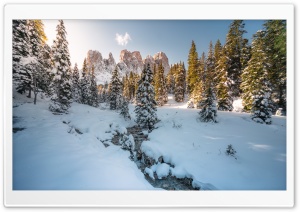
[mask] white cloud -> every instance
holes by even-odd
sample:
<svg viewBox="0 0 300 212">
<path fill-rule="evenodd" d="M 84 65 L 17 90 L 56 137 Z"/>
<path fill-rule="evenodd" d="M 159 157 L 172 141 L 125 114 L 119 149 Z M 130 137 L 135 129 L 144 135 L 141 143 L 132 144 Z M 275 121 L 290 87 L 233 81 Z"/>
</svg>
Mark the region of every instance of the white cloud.
<svg viewBox="0 0 300 212">
<path fill-rule="evenodd" d="M 125 35 L 121 35 L 117 33 L 116 34 L 115 40 L 117 41 L 119 45 L 126 46 L 129 41 L 130 39 L 131 41 L 131 37 L 130 36 L 126 31 Z"/>
</svg>

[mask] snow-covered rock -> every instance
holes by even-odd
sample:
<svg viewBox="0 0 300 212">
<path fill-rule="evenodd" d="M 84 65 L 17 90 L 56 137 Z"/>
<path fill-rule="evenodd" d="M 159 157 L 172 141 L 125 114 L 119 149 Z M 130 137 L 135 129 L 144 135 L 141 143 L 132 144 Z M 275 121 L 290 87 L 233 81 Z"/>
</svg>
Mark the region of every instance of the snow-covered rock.
<svg viewBox="0 0 300 212">
<path fill-rule="evenodd" d="M 95 73 L 97 84 L 102 84 L 109 83 L 111 79 L 113 70 L 117 68 L 121 77 L 125 76 L 125 75 L 130 73 L 131 71 L 135 73 L 141 74 L 145 64 L 150 63 L 151 68 L 158 64 L 162 62 L 166 75 L 170 69 L 168 58 L 164 52 L 159 52 L 152 56 L 148 55 L 143 61 L 140 51 L 135 51 L 131 52 L 125 49 L 120 52 L 119 62 L 116 62 L 111 52 L 106 60 L 98 50 L 89 50 L 87 53 L 87 66 L 90 71 L 94 66 L 95 70 Z"/>
</svg>

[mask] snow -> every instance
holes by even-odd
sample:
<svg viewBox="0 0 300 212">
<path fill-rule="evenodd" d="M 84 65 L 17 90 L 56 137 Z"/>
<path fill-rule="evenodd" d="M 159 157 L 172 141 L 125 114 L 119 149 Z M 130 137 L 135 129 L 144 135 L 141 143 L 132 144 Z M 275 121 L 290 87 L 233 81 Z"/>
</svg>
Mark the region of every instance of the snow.
<svg viewBox="0 0 300 212">
<path fill-rule="evenodd" d="M 106 149 L 100 140 L 108 139 L 113 137 L 112 130 L 109 134 L 105 132 L 110 130 L 109 123 L 119 123 L 119 129 L 128 124 L 116 113 L 108 110 L 102 110 L 85 105 L 73 103 L 68 115 L 54 115 L 48 110 L 49 100 L 38 99 L 37 105 L 28 102 L 28 98 L 15 94 L 13 115 L 17 121 L 14 123 L 14 127 L 27 128 L 23 130 L 13 134 L 13 189 L 16 190 L 112 190 L 145 190 L 154 189 L 144 178 L 143 173 L 137 168 L 136 164 L 128 159 L 130 153 L 121 149 L 121 147 L 111 144 Z"/>
<path fill-rule="evenodd" d="M 238 112 L 242 112 L 243 110 L 242 99 L 240 98 L 236 99 L 233 101 L 233 111 Z"/>
<path fill-rule="evenodd" d="M 223 190 L 286 190 L 286 163 L 285 159 L 286 151 L 286 118 L 272 116 L 272 125 L 259 124 L 251 120 L 251 115 L 247 113 L 223 112 L 218 110 L 219 123 L 204 123 L 197 121 L 198 114 L 196 113 L 200 110 L 177 107 L 173 106 L 167 106 L 158 108 L 158 117 L 162 120 L 156 125 L 159 127 L 149 134 L 149 142 L 142 143 L 142 148 L 148 156 L 152 156 L 156 160 L 162 155 L 165 161 L 175 166 L 171 171 L 172 175 L 176 175 L 179 177 L 190 176 L 196 181 L 213 185 L 216 189 Z M 230 143 L 236 151 L 236 158 L 229 156 L 225 153 L 226 149 Z M 173 128 L 173 119 L 179 122 L 183 125 L 179 128 Z"/>
<path fill-rule="evenodd" d="M 168 176 L 170 172 L 170 166 L 168 164 L 164 163 L 159 163 L 156 167 L 156 173 L 158 177 L 158 179 L 162 179 L 164 177 Z"/>
<path fill-rule="evenodd" d="M 194 108 L 187 108 L 187 101 L 177 104 L 170 95 L 169 102 L 164 106 L 158 108 L 157 113 L 160 122 L 156 124 L 157 128 L 148 134 L 149 140 L 143 142 L 141 148 L 145 155 L 155 159 L 156 164 L 145 169 L 143 174 L 134 162 L 129 159 L 131 152 L 123 150 L 121 146 L 115 146 L 109 141 L 117 131 L 123 135 L 127 132 L 126 128 L 135 125 L 134 105 L 129 105 L 129 110 L 132 120 L 126 121 L 115 111 L 111 111 L 102 106 L 96 108 L 73 102 L 68 114 L 60 115 L 53 115 L 49 110 L 49 99 L 39 97 L 36 105 L 32 104 L 33 100 L 19 94 L 14 93 L 14 106 L 13 111 L 14 121 L 13 128 L 26 128 L 13 134 L 13 190 L 146 190 L 155 189 L 145 179 L 144 172 L 154 179 L 154 172 L 160 179 L 170 174 L 179 178 L 193 178 L 192 187 L 199 187 L 204 190 L 286 190 L 286 116 L 272 116 L 272 125 L 260 124 L 253 121 L 250 114 L 246 113 L 226 112 L 218 111 L 219 123 L 203 123 L 197 120 L 199 110 Z M 230 143 L 236 151 L 235 158 L 225 154 L 226 149 Z M 162 164 L 158 161 L 160 157 L 164 158 Z M 133 137 L 129 135 L 129 141 L 132 142 Z M 102 141 L 110 146 L 105 147 Z"/>
</svg>

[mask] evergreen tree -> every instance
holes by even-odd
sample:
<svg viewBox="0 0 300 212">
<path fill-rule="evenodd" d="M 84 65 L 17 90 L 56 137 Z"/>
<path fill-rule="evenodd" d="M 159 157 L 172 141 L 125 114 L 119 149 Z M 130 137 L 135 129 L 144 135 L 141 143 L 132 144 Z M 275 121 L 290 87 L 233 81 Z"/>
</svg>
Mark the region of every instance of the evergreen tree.
<svg viewBox="0 0 300 212">
<path fill-rule="evenodd" d="M 27 25 L 27 21 L 25 20 L 13 20 L 13 27 L 12 44 L 13 70 L 13 74 L 14 84 L 16 88 L 17 91 L 22 94 L 23 93 L 29 88 L 31 82 L 30 75 L 27 71 L 26 69 L 21 62 L 21 59 L 26 58 L 29 56 L 30 47 L 29 42 L 28 30 Z"/>
<path fill-rule="evenodd" d="M 223 49 L 217 62 L 216 67 L 216 71 L 217 73 L 215 77 L 215 81 L 217 82 L 216 86 L 216 90 L 217 104 L 218 110 L 227 111 L 232 111 L 233 107 L 232 105 L 233 101 L 232 97 L 231 97 L 229 88 L 228 83 L 228 79 L 227 72 L 228 66 L 227 68 L 228 62 L 227 64 L 228 59 L 224 50 L 225 49 Z"/>
<path fill-rule="evenodd" d="M 178 102 L 183 102 L 184 100 L 184 96 L 185 78 L 185 72 L 184 65 L 180 63 L 177 72 L 175 76 L 175 101 Z"/>
<path fill-rule="evenodd" d="M 123 83 L 124 87 L 123 92 L 123 97 L 127 100 L 129 101 L 131 99 L 130 92 L 130 83 L 128 77 L 127 73 L 124 79 L 124 85 Z"/>
<path fill-rule="evenodd" d="M 194 41 L 192 41 L 191 47 L 189 51 L 188 60 L 188 67 L 187 78 L 187 82 L 188 92 L 191 93 L 193 92 L 195 85 L 197 82 L 199 77 L 198 68 L 199 64 L 198 63 L 198 55 Z"/>
<path fill-rule="evenodd" d="M 156 72 L 155 77 L 155 99 L 157 103 L 159 106 L 163 106 L 166 102 L 167 95 L 166 84 L 164 74 L 164 66 L 163 68 L 162 63 L 160 63 Z"/>
<path fill-rule="evenodd" d="M 168 93 L 173 94 L 174 94 L 175 86 L 174 70 L 173 66 L 171 64 L 171 67 L 167 75 L 166 80 L 166 84 Z"/>
<path fill-rule="evenodd" d="M 129 79 L 128 83 L 129 89 L 129 99 L 132 100 L 135 96 L 135 78 L 133 72 L 131 71 L 129 75 Z"/>
<path fill-rule="evenodd" d="M 200 121 L 205 122 L 212 122 L 216 123 L 217 121 L 217 109 L 216 105 L 214 101 L 215 98 L 211 88 L 208 88 L 205 94 L 205 97 L 202 103 L 202 108 L 199 113 L 200 117 Z"/>
<path fill-rule="evenodd" d="M 275 105 L 275 110 L 281 107 L 283 111 L 286 111 L 286 53 L 287 55 L 286 48 L 286 20 L 269 20 L 264 23 L 265 37 L 264 36 L 266 51 L 267 56 L 268 54 L 269 72 L 269 78 L 272 85 L 272 92 L 271 97 Z"/>
<path fill-rule="evenodd" d="M 59 24 L 58 24 L 56 29 L 57 33 L 56 38 L 52 47 L 53 55 L 53 61 L 55 73 L 54 80 L 54 94 L 51 99 L 51 102 L 49 108 L 53 113 L 67 113 L 69 108 L 72 101 L 72 97 L 70 79 L 70 64 L 71 66 L 68 44 L 66 37 L 67 32 L 66 31 L 63 20 L 59 20 Z"/>
<path fill-rule="evenodd" d="M 129 109 L 128 106 L 129 102 L 125 99 L 123 99 L 121 109 L 120 115 L 123 116 L 125 120 L 130 120 L 131 118 L 129 113 Z"/>
<path fill-rule="evenodd" d="M 203 52 L 199 61 L 198 64 L 197 80 L 194 86 L 194 90 L 192 91 L 191 96 L 193 100 L 193 103 L 196 104 L 196 107 L 199 108 L 201 107 L 201 102 L 204 96 L 205 91 L 207 86 L 206 87 L 207 76 L 205 60 L 205 53 Z"/>
<path fill-rule="evenodd" d="M 52 58 L 51 54 L 51 50 L 50 46 L 45 43 L 44 43 L 42 47 L 39 55 L 39 59 L 41 64 L 40 81 L 39 86 L 42 91 L 49 97 L 53 94 L 52 86 L 51 85 L 53 78 L 52 70 L 53 66 L 51 59 Z"/>
<path fill-rule="evenodd" d="M 153 85 L 151 84 L 153 80 L 153 74 L 150 68 L 150 64 L 147 64 L 146 68 L 143 70 L 141 78 L 139 82 L 139 86 L 137 91 L 136 102 L 135 112 L 136 114 L 136 121 L 141 127 L 146 128 L 151 132 L 154 128 L 155 124 L 158 120 L 156 112 L 156 106 L 157 104 L 155 100 L 155 93 Z"/>
<path fill-rule="evenodd" d="M 214 52 L 212 41 L 210 41 L 209 50 L 208 55 L 206 61 L 206 89 L 211 88 L 212 88 L 212 92 L 215 93 L 215 87 L 216 85 L 214 80 L 214 76 L 215 76 L 217 72 L 216 71 L 216 64 Z"/>
<path fill-rule="evenodd" d="M 82 104 L 89 104 L 90 94 L 90 84 L 88 71 L 87 67 L 86 58 L 84 60 L 82 71 L 82 78 L 80 80 L 81 96 L 81 100 L 80 100 Z"/>
<path fill-rule="evenodd" d="M 122 98 L 122 84 L 119 78 L 119 74 L 117 68 L 115 68 L 115 70 L 113 72 L 111 81 L 110 96 L 109 98 L 110 102 L 110 110 L 117 110 L 121 108 Z"/>
<path fill-rule="evenodd" d="M 268 94 L 264 94 L 266 95 L 257 95 L 253 96 L 253 101 L 251 111 L 252 115 L 251 116 L 252 120 L 258 123 L 264 124 L 262 123 L 270 124 L 272 123 L 272 119 L 271 118 L 272 114 L 272 110 L 270 106 L 270 98 Z"/>
<path fill-rule="evenodd" d="M 224 48 L 226 57 L 228 57 L 227 62 L 227 75 L 229 80 L 227 83 L 229 87 L 231 97 L 239 97 L 240 95 L 240 85 L 241 81 L 242 65 L 242 58 L 241 60 L 242 54 L 243 35 L 246 31 L 244 29 L 244 24 L 243 20 L 234 20 L 230 25 L 229 31 L 226 37 L 226 42 Z"/>
<path fill-rule="evenodd" d="M 241 69 L 244 70 L 247 66 L 249 59 L 250 61 L 251 55 L 251 47 L 248 43 L 248 39 L 243 39 L 241 53 Z"/>
<path fill-rule="evenodd" d="M 269 96 L 270 98 L 271 91 L 271 85 L 270 80 L 268 77 L 269 72 L 268 59 L 267 55 L 265 51 L 265 45 L 264 40 L 265 32 L 260 30 L 253 37 L 252 47 L 251 52 L 251 58 L 248 63 L 248 66 L 244 70 L 242 77 L 242 81 L 241 88 L 243 92 L 242 96 L 244 109 L 247 111 L 252 111 L 256 120 L 259 116 L 264 121 L 265 121 L 260 114 L 266 115 L 269 119 L 270 114 L 266 113 L 267 108 L 264 107 L 271 107 Z"/>
<path fill-rule="evenodd" d="M 98 107 L 99 106 L 98 97 L 98 90 L 97 86 L 96 79 L 94 71 L 94 68 L 95 70 L 94 66 L 92 66 L 90 84 L 90 88 L 89 105 L 94 107 Z"/>
<path fill-rule="evenodd" d="M 79 72 L 78 67 L 76 62 L 75 64 L 72 75 L 72 93 L 73 101 L 80 103 L 81 103 L 81 99 L 82 95 L 81 92 L 81 88 L 79 76 Z"/>
</svg>

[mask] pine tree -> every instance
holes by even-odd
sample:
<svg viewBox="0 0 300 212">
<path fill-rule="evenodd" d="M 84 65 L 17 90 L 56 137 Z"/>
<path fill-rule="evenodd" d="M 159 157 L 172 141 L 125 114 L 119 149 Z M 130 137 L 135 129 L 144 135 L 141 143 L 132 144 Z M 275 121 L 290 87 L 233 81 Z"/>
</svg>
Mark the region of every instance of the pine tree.
<svg viewBox="0 0 300 212">
<path fill-rule="evenodd" d="M 265 49 L 265 45 L 264 40 L 265 32 L 260 30 L 253 36 L 253 39 L 251 53 L 251 59 L 249 60 L 248 65 L 244 70 L 242 76 L 242 80 L 241 88 L 243 92 L 242 96 L 244 109 L 253 113 L 253 117 L 257 122 L 259 118 L 263 122 L 270 123 L 270 115 L 268 111 L 272 112 L 271 111 L 271 103 L 269 98 L 271 93 L 271 85 L 270 81 L 268 77 L 269 72 L 268 59 Z"/>
<path fill-rule="evenodd" d="M 120 115 L 123 116 L 125 120 L 130 120 L 131 118 L 129 113 L 129 109 L 128 106 L 129 102 L 125 99 L 123 99 L 121 109 Z"/>
<path fill-rule="evenodd" d="M 89 100 L 91 95 L 90 92 L 90 80 L 87 66 L 86 57 L 84 60 L 82 71 L 82 77 L 80 81 L 81 97 L 80 103 L 81 102 L 83 104 L 89 104 Z"/>
<path fill-rule="evenodd" d="M 175 88 L 174 70 L 173 66 L 171 64 L 171 67 L 167 75 L 166 80 L 166 84 L 167 90 L 169 94 L 174 94 Z"/>
<path fill-rule="evenodd" d="M 117 110 L 121 108 L 122 98 L 122 84 L 119 78 L 119 74 L 117 68 L 114 69 L 111 80 L 110 96 L 109 101 L 110 99 L 110 110 Z"/>
<path fill-rule="evenodd" d="M 223 49 L 217 62 L 216 67 L 216 72 L 215 81 L 217 82 L 216 86 L 216 90 L 217 104 L 218 110 L 227 111 L 232 111 L 233 109 L 233 105 L 232 107 L 233 100 L 230 94 L 230 92 L 228 84 L 229 78 L 228 80 L 227 72 L 228 66 L 227 68 L 228 63 L 228 59 L 224 50 L 225 49 Z"/>
<path fill-rule="evenodd" d="M 54 94 L 51 99 L 51 102 L 49 108 L 53 113 L 57 114 L 64 113 L 68 113 L 68 109 L 70 108 L 72 100 L 71 86 L 70 81 L 70 67 L 71 65 L 68 44 L 66 37 L 67 32 L 66 31 L 63 20 L 59 20 L 59 24 L 58 24 L 56 29 L 57 33 L 56 39 L 52 47 L 53 55 L 53 61 L 55 73 L 54 80 Z"/>
<path fill-rule="evenodd" d="M 272 85 L 272 92 L 271 97 L 275 105 L 275 110 L 281 107 L 284 112 L 286 111 L 286 57 L 287 52 L 286 49 L 286 20 L 269 20 L 264 23 L 265 37 L 266 54 L 268 55 L 269 71 L 269 75 L 270 81 Z"/>
<path fill-rule="evenodd" d="M 184 100 L 184 96 L 185 78 L 185 72 L 184 65 L 180 63 L 177 72 L 175 76 L 175 101 L 178 102 L 183 102 Z"/>
<path fill-rule="evenodd" d="M 72 75 L 72 93 L 73 101 L 80 103 L 81 103 L 81 99 L 82 95 L 81 92 L 81 88 L 79 76 L 79 72 L 78 67 L 76 62 L 75 64 Z"/>
<path fill-rule="evenodd" d="M 206 83 L 206 89 L 211 88 L 212 88 L 212 92 L 215 93 L 216 87 L 215 89 L 216 85 L 214 80 L 214 76 L 215 76 L 217 72 L 216 71 L 216 64 L 214 52 L 212 41 L 210 41 L 209 50 L 208 55 L 205 62 L 206 64 L 206 80 L 205 85 Z"/>
<path fill-rule="evenodd" d="M 53 65 L 51 59 L 52 58 L 51 54 L 51 50 L 50 46 L 45 43 L 44 43 L 42 47 L 39 55 L 39 59 L 41 64 L 41 69 L 42 69 L 40 73 L 41 73 L 39 86 L 42 91 L 49 97 L 53 94 L 52 86 L 51 85 L 53 79 L 52 68 L 53 70 Z"/>
<path fill-rule="evenodd" d="M 96 79 L 95 75 L 94 70 L 95 69 L 93 65 L 92 67 L 91 74 L 90 84 L 90 88 L 89 105 L 94 107 L 98 107 L 99 106 L 98 97 L 98 90 L 97 86 Z"/>
<path fill-rule="evenodd" d="M 21 93 L 21 94 L 25 93 L 25 91 L 30 89 L 32 81 L 30 70 L 27 70 L 23 61 L 30 57 L 30 50 L 29 35 L 27 23 L 27 20 L 13 20 L 13 50 L 12 54 L 13 58 L 13 74 L 14 84 L 16 88 L 17 92 Z"/>
<path fill-rule="evenodd" d="M 243 20 L 234 20 L 230 25 L 229 31 L 226 37 L 226 42 L 224 47 L 225 53 L 225 54 L 228 58 L 227 63 L 227 74 L 229 81 L 227 82 L 229 87 L 231 97 L 239 97 L 241 92 L 240 89 L 241 78 L 242 68 L 242 59 L 241 59 L 243 39 L 243 35 L 246 31 L 244 29 L 244 24 Z"/>
<path fill-rule="evenodd" d="M 200 121 L 205 122 L 212 122 L 217 123 L 217 108 L 215 104 L 214 99 L 215 98 L 211 88 L 208 88 L 206 94 L 205 93 L 205 98 L 203 102 L 202 101 L 203 106 L 199 113 L 200 117 Z"/>
<path fill-rule="evenodd" d="M 192 97 L 193 101 L 197 108 L 201 108 L 201 102 L 204 96 L 205 91 L 207 86 L 206 87 L 207 76 L 205 60 L 205 53 L 203 52 L 200 59 L 199 60 L 198 62 L 197 77 L 198 75 L 197 80 L 194 86 L 194 90 L 192 92 L 190 96 Z"/>
<path fill-rule="evenodd" d="M 159 106 L 163 106 L 166 102 L 167 94 L 166 84 L 164 74 L 164 66 L 163 68 L 162 63 L 160 63 L 156 72 L 155 77 L 155 99 L 157 103 Z"/>
<path fill-rule="evenodd" d="M 139 86 L 137 91 L 136 102 L 135 112 L 136 114 L 136 122 L 143 128 L 147 128 L 151 132 L 154 128 L 155 124 L 158 120 L 156 112 L 156 106 L 157 104 L 155 100 L 155 93 L 153 85 L 151 84 L 153 80 L 153 73 L 150 68 L 150 64 L 147 64 L 146 68 L 143 70 L 141 78 L 139 82 Z"/>
<path fill-rule="evenodd" d="M 191 47 L 189 51 L 188 60 L 188 67 L 187 78 L 187 82 L 188 92 L 191 93 L 193 92 L 195 85 L 197 82 L 199 77 L 198 68 L 199 67 L 198 60 L 198 55 L 194 41 L 192 41 Z"/>
<path fill-rule="evenodd" d="M 130 94 L 130 84 L 127 73 L 124 78 L 124 85 L 123 83 L 124 87 L 123 92 L 123 97 L 127 100 L 129 101 L 131 99 Z"/>
</svg>

